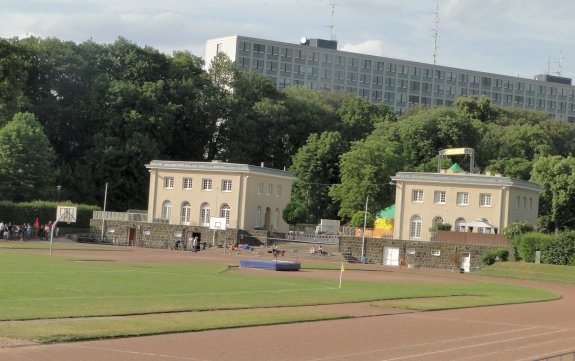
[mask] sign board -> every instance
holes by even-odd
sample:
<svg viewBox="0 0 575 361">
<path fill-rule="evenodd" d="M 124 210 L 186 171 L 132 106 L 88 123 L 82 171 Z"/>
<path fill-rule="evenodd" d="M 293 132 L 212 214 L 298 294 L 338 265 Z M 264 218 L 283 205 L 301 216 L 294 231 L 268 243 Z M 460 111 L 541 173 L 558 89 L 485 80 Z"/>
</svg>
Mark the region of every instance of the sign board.
<svg viewBox="0 0 575 361">
<path fill-rule="evenodd" d="M 56 219 L 63 222 L 70 223 L 74 223 L 76 222 L 77 212 L 77 207 L 73 206 L 57 206 L 57 210 Z"/>
<path fill-rule="evenodd" d="M 226 218 L 222 218 L 212 217 L 210 219 L 210 224 L 209 228 L 215 230 L 226 230 Z"/>
</svg>

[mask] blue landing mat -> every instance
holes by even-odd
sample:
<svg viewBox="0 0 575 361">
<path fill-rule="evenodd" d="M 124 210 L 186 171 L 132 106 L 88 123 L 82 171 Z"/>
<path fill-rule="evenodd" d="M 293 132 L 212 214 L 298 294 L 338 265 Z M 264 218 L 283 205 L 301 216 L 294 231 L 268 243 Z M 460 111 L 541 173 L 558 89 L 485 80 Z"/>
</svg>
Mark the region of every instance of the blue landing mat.
<svg viewBox="0 0 575 361">
<path fill-rule="evenodd" d="M 298 271 L 301 267 L 300 262 L 276 261 L 252 261 L 249 260 L 245 261 L 240 261 L 240 267 L 245 268 L 250 268 L 269 269 L 279 271 Z"/>
</svg>

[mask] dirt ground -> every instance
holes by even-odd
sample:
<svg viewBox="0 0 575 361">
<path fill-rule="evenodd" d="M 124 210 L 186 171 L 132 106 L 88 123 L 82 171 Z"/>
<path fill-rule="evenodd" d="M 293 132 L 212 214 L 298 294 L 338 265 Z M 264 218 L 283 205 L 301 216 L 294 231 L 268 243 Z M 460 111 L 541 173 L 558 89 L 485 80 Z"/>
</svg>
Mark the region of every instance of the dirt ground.
<svg viewBox="0 0 575 361">
<path fill-rule="evenodd" d="M 534 360 L 546 355 L 575 350 L 575 287 L 571 285 L 553 284 L 537 282 L 500 280 L 506 282 L 542 288 L 562 294 L 562 299 L 547 302 L 431 312 L 415 312 L 384 307 L 374 307 L 374 303 L 310 306 L 323 310 L 347 314 L 354 317 L 349 319 L 199 332 L 46 345 L 0 338 L 0 360 L 83 360 L 88 361 L 145 360 L 259 361 L 282 360 L 320 361 L 463 360 Z M 110 260 L 118 262 L 222 262 L 234 264 L 253 255 L 223 254 L 223 250 L 197 253 L 177 251 L 127 248 L 117 252 L 55 251 L 56 254 L 69 256 L 84 260 Z M 485 278 L 474 274 L 459 274 L 441 270 L 409 269 L 376 265 L 366 265 L 361 267 L 386 272 L 371 272 L 346 270 L 344 280 L 355 279 L 427 283 L 476 282 Z M 339 271 L 306 270 L 298 272 L 289 272 L 286 276 L 309 277 L 337 277 Z M 238 269 L 233 272 L 273 274 L 278 277 L 285 277 L 287 273 L 252 269 Z M 339 259 L 316 259 L 299 254 L 300 262 L 339 262 Z M 17 252 L 9 249 L 1 252 Z"/>
</svg>

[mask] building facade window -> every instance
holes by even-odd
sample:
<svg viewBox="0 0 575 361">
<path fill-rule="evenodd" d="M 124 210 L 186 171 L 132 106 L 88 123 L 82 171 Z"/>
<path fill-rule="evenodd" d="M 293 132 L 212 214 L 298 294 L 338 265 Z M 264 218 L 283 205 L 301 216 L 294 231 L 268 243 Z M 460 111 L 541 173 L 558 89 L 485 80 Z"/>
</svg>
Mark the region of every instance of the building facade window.
<svg viewBox="0 0 575 361">
<path fill-rule="evenodd" d="M 434 194 L 434 203 L 439 204 L 445 204 L 446 202 L 446 192 L 444 191 L 435 191 Z"/>
<path fill-rule="evenodd" d="M 192 183 L 192 178 L 189 178 L 185 177 L 184 179 L 183 177 L 182 188 L 185 190 L 191 190 L 193 182 Z"/>
<path fill-rule="evenodd" d="M 458 218 L 455 223 L 455 231 L 458 232 L 464 232 L 465 230 L 465 223 L 466 223 L 465 219 L 461 218 Z"/>
<path fill-rule="evenodd" d="M 420 239 L 421 237 L 422 222 L 420 217 L 416 215 L 411 218 L 410 223 L 410 239 Z"/>
<path fill-rule="evenodd" d="M 282 186 L 280 185 L 276 185 L 276 197 L 281 197 L 282 190 Z"/>
<path fill-rule="evenodd" d="M 276 208 L 274 215 L 273 225 L 276 230 L 279 229 L 280 212 L 278 208 Z"/>
<path fill-rule="evenodd" d="M 467 206 L 469 203 L 469 196 L 468 192 L 457 192 L 457 196 L 456 203 L 458 206 Z"/>
<path fill-rule="evenodd" d="M 173 189 L 174 185 L 174 177 L 164 177 L 164 188 L 167 189 Z"/>
<path fill-rule="evenodd" d="M 232 190 L 232 181 L 230 180 L 222 180 L 222 192 L 231 192 Z"/>
<path fill-rule="evenodd" d="M 226 225 L 229 226 L 230 222 L 230 212 L 231 214 L 230 205 L 223 203 L 220 209 L 220 217 L 226 219 Z"/>
<path fill-rule="evenodd" d="M 423 190 L 415 189 L 412 192 L 412 202 L 415 203 L 423 203 Z"/>
<path fill-rule="evenodd" d="M 261 208 L 259 205 L 256 210 L 255 221 L 255 227 L 257 228 L 261 226 L 260 220 L 261 216 Z"/>
<path fill-rule="evenodd" d="M 190 223 L 191 209 L 190 203 L 186 201 L 187 202 L 183 202 L 181 208 L 181 224 L 185 225 L 189 225 Z"/>
<path fill-rule="evenodd" d="M 481 193 L 480 196 L 480 207 L 491 207 L 492 205 L 491 201 L 492 201 L 490 193 Z"/>
<path fill-rule="evenodd" d="M 171 202 L 169 201 L 164 201 L 162 205 L 162 210 L 161 219 L 170 221 L 171 216 Z"/>
<path fill-rule="evenodd" d="M 271 196 L 273 192 L 273 184 L 268 184 L 266 195 L 269 196 Z"/>
<path fill-rule="evenodd" d="M 210 219 L 210 207 L 208 203 L 203 203 L 200 208 L 200 225 L 205 227 L 209 227 Z"/>
<path fill-rule="evenodd" d="M 211 179 L 206 178 L 202 179 L 202 191 L 211 191 L 212 189 L 212 179 Z"/>
<path fill-rule="evenodd" d="M 263 193 L 264 185 L 263 183 L 259 183 L 258 188 L 258 195 L 262 195 Z"/>
</svg>

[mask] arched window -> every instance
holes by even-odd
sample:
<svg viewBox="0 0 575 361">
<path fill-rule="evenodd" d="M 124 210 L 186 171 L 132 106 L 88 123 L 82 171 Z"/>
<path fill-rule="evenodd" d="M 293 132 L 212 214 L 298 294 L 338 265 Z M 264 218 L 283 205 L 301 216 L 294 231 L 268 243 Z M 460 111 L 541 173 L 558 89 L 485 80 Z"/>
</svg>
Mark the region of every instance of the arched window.
<svg viewBox="0 0 575 361">
<path fill-rule="evenodd" d="M 201 205 L 200 212 L 200 225 L 205 227 L 209 227 L 210 223 L 210 207 L 208 203 L 204 203 Z"/>
<path fill-rule="evenodd" d="M 185 225 L 189 225 L 190 223 L 191 209 L 190 203 L 186 201 L 182 203 L 181 210 L 181 224 Z"/>
<path fill-rule="evenodd" d="M 276 230 L 279 229 L 280 213 L 280 212 L 278 208 L 276 208 L 274 216 L 273 225 Z"/>
<path fill-rule="evenodd" d="M 455 223 L 455 231 L 458 232 L 464 232 L 466 231 L 465 227 L 466 228 L 464 224 L 466 223 L 465 219 L 463 218 L 458 218 Z"/>
<path fill-rule="evenodd" d="M 172 210 L 170 201 L 167 200 L 163 202 L 162 206 L 162 210 L 161 219 L 169 221 L 171 217 L 171 210 Z"/>
<path fill-rule="evenodd" d="M 419 239 L 421 238 L 421 234 L 422 224 L 421 217 L 420 217 L 416 215 L 411 218 L 410 225 L 410 239 Z"/>
<path fill-rule="evenodd" d="M 440 216 L 436 216 L 433 220 L 433 224 L 440 224 L 444 223 L 443 218 Z"/>
<path fill-rule="evenodd" d="M 261 217 L 261 208 L 259 205 L 256 210 L 256 216 L 255 223 L 255 227 L 260 227 L 261 225 L 260 221 Z"/>
<path fill-rule="evenodd" d="M 223 203 L 220 209 L 220 217 L 226 219 L 226 225 L 229 226 L 230 222 L 230 205 Z"/>
</svg>

